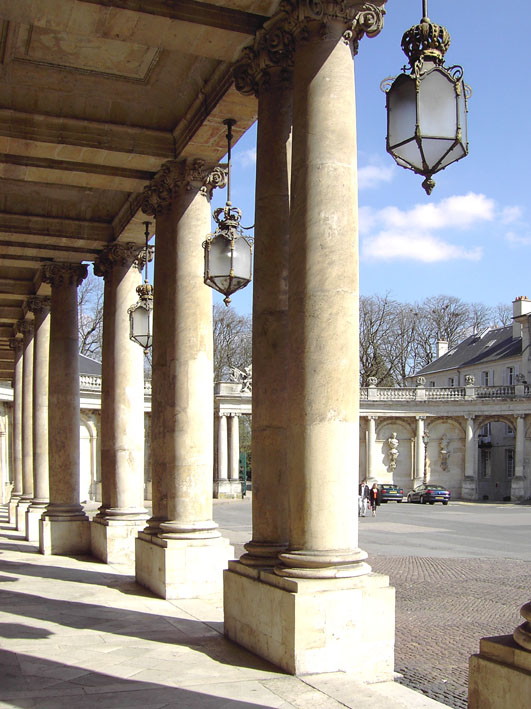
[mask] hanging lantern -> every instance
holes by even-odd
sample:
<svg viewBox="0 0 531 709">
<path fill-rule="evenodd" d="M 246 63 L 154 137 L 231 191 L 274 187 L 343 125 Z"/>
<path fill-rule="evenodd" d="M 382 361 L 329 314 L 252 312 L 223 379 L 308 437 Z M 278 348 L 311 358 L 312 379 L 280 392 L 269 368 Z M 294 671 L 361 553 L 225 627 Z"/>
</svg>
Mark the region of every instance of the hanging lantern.
<svg viewBox="0 0 531 709">
<path fill-rule="evenodd" d="M 450 44 L 450 36 L 446 28 L 432 23 L 427 14 L 427 0 L 423 0 L 423 16 L 421 22 L 407 31 L 402 38 L 402 48 L 409 61 L 411 71 L 383 81 L 381 86 L 386 94 L 387 120 L 387 150 L 399 165 L 425 177 L 422 185 L 429 196 L 436 185 L 431 176 L 468 154 L 467 123 L 467 100 L 472 92 L 463 80 L 463 70 L 461 66 L 444 67 L 444 56 Z"/>
<path fill-rule="evenodd" d="M 145 279 L 142 285 L 137 286 L 136 291 L 139 297 L 138 301 L 128 309 L 130 328 L 130 339 L 138 344 L 143 348 L 145 355 L 152 346 L 153 332 L 153 287 L 148 280 L 148 261 L 152 259 L 148 243 L 149 239 L 149 230 L 150 222 L 144 222 L 145 226 L 145 245 L 144 252 L 141 258 L 144 259 L 145 271 Z"/>
<path fill-rule="evenodd" d="M 240 224 L 241 210 L 232 206 L 230 199 L 230 186 L 232 127 L 235 123 L 234 119 L 227 119 L 223 121 L 228 128 L 227 136 L 228 146 L 228 164 L 227 199 L 225 207 L 216 209 L 212 215 L 217 225 L 215 232 L 208 235 L 203 245 L 204 251 L 204 283 L 225 296 L 224 301 L 227 306 L 231 302 L 230 295 L 246 286 L 252 280 L 252 238 L 244 235 Z"/>
</svg>

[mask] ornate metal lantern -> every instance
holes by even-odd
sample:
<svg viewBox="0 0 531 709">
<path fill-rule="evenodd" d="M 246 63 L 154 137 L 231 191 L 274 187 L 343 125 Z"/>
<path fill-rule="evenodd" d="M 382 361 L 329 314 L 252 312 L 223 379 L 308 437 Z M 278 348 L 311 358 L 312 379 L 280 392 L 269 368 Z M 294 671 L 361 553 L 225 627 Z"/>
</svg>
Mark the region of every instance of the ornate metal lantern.
<svg viewBox="0 0 531 709">
<path fill-rule="evenodd" d="M 153 331 L 153 287 L 148 280 L 148 261 L 151 260 L 152 255 L 148 244 L 149 240 L 149 230 L 150 222 L 144 222 L 145 226 L 145 248 L 139 258 L 144 261 L 145 271 L 144 283 L 135 289 L 140 299 L 128 309 L 130 328 L 130 339 L 141 346 L 146 354 L 152 345 Z"/>
<path fill-rule="evenodd" d="M 409 61 L 411 73 L 385 79 L 380 86 L 386 93 L 387 119 L 387 150 L 399 165 L 425 177 L 422 185 L 429 196 L 436 185 L 431 176 L 468 154 L 467 127 L 467 100 L 472 92 L 463 80 L 463 70 L 461 66 L 444 67 L 444 56 L 450 44 L 450 36 L 446 28 L 432 23 L 427 14 L 427 0 L 423 0 L 423 16 L 420 23 L 407 31 L 403 36 L 401 46 Z"/>
<path fill-rule="evenodd" d="M 215 232 L 208 235 L 203 245 L 205 257 L 204 278 L 205 284 L 225 295 L 224 301 L 227 306 L 231 302 L 230 295 L 246 286 L 252 280 L 252 238 L 245 236 L 240 225 L 241 209 L 232 206 L 230 199 L 230 184 L 232 127 L 235 123 L 234 119 L 227 119 L 223 121 L 228 128 L 227 136 L 228 146 L 228 163 L 227 200 L 225 206 L 214 211 L 213 217 L 217 224 Z"/>
</svg>

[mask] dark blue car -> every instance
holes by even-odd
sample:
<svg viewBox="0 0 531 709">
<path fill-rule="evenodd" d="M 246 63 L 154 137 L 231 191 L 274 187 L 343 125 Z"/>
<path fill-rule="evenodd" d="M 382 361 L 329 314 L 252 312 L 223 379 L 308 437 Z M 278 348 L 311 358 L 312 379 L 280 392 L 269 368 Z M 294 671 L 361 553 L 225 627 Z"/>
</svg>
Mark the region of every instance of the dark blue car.
<svg viewBox="0 0 531 709">
<path fill-rule="evenodd" d="M 431 484 L 421 484 L 407 494 L 407 502 L 418 502 L 422 504 L 440 502 L 444 505 L 448 505 L 450 499 L 451 493 L 445 488 L 443 486 Z"/>
</svg>

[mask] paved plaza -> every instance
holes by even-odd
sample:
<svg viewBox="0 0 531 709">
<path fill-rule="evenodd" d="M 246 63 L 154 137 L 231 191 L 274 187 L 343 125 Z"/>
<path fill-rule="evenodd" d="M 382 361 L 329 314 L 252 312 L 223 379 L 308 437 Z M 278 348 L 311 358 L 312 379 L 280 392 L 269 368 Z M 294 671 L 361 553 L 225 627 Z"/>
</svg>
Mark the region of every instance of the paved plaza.
<svg viewBox="0 0 531 709">
<path fill-rule="evenodd" d="M 155 597 L 135 584 L 129 570 L 111 567 L 87 558 L 43 556 L 6 522 L 5 508 L 1 508 L 0 543 L 0 707 L 59 709 L 63 707 L 110 709 L 140 707 L 144 709 L 173 708 L 242 709 L 254 707 L 324 709 L 347 707 L 362 709 L 433 709 L 440 704 L 395 682 L 366 686 L 341 673 L 297 678 L 285 675 L 272 666 L 226 640 L 222 634 L 222 611 L 219 597 L 201 600 L 167 601 Z"/>
</svg>

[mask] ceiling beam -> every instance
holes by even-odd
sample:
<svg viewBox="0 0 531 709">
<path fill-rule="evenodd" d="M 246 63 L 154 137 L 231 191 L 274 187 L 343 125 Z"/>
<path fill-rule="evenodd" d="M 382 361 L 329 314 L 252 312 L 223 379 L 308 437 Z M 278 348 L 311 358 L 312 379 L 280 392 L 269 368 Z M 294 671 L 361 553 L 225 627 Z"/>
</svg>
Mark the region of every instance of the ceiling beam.
<svg viewBox="0 0 531 709">
<path fill-rule="evenodd" d="M 92 221 L 87 221 L 72 219 L 61 219 L 50 217 L 33 216 L 0 212 L 0 234 L 13 235 L 22 234 L 30 236 L 47 237 L 79 241 L 82 246 L 85 240 L 91 243 L 97 244 L 101 247 L 113 239 L 113 230 L 111 224 Z M 19 245 L 17 240 L 14 245 Z M 42 243 L 46 246 L 47 242 Z"/>
</svg>

